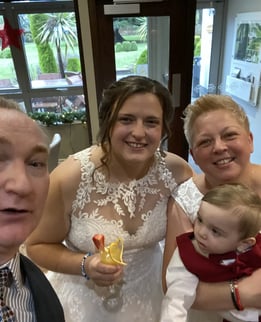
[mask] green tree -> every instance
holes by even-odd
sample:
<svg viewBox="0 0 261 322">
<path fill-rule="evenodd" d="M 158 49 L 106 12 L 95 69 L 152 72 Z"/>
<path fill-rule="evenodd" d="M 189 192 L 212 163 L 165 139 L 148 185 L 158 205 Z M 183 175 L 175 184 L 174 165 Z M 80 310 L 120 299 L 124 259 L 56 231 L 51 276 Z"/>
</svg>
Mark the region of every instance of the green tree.
<svg viewBox="0 0 261 322">
<path fill-rule="evenodd" d="M 147 49 L 145 49 L 140 55 L 138 59 L 137 60 L 136 65 L 140 65 L 147 64 L 148 62 Z"/>
<path fill-rule="evenodd" d="M 73 51 L 78 38 L 77 37 L 76 25 L 74 12 L 69 13 L 67 12 L 60 13 L 46 14 L 48 18 L 46 22 L 40 27 L 38 37 L 42 43 L 51 43 L 56 47 L 58 64 L 62 79 L 65 78 L 64 66 L 67 59 L 67 54 L 69 46 Z M 63 45 L 65 50 L 64 53 L 64 62 L 62 55 L 62 49 Z"/>
<path fill-rule="evenodd" d="M 200 56 L 201 54 L 201 37 L 199 35 L 195 35 L 194 40 L 194 56 Z"/>
<path fill-rule="evenodd" d="M 141 41 L 146 42 L 147 40 L 147 33 L 148 29 L 147 25 L 148 25 L 147 21 L 147 17 L 138 17 L 137 19 L 139 23 L 139 26 L 138 31 L 139 37 Z"/>
<path fill-rule="evenodd" d="M 33 15 L 29 15 L 30 27 L 31 32 L 32 36 L 37 48 L 39 60 L 39 65 L 42 73 L 48 73 L 57 72 L 57 67 L 55 58 L 52 49 L 48 43 L 42 44 L 38 38 L 38 31 L 41 26 L 46 23 L 46 16 L 43 14 L 31 14 Z"/>
<path fill-rule="evenodd" d="M 79 72 L 81 69 L 80 61 L 79 58 L 69 58 L 68 60 L 67 69 L 68 71 Z"/>
</svg>

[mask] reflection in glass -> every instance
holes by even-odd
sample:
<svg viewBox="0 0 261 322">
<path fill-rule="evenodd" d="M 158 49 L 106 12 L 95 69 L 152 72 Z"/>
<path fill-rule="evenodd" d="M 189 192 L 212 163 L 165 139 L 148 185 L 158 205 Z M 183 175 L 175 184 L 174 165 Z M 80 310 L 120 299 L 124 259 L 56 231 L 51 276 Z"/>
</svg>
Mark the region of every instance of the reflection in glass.
<svg viewBox="0 0 261 322">
<path fill-rule="evenodd" d="M 61 113 L 68 112 L 81 111 L 85 111 L 85 104 L 84 95 L 73 95 L 71 96 L 62 96 L 42 97 L 32 98 L 31 102 L 32 104 L 32 108 L 33 112 L 46 112 Z"/>
</svg>

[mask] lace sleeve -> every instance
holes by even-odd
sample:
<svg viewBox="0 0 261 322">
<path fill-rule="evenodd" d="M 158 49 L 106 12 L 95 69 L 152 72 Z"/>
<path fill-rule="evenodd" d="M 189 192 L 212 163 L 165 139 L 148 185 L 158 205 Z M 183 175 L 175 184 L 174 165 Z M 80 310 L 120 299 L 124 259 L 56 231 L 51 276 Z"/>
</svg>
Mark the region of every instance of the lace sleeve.
<svg viewBox="0 0 261 322">
<path fill-rule="evenodd" d="M 175 200 L 189 217 L 192 223 L 193 223 L 196 217 L 200 204 L 203 195 L 198 189 L 191 178 L 190 178 L 179 186 L 176 190 L 174 196 L 173 196 Z"/>
</svg>

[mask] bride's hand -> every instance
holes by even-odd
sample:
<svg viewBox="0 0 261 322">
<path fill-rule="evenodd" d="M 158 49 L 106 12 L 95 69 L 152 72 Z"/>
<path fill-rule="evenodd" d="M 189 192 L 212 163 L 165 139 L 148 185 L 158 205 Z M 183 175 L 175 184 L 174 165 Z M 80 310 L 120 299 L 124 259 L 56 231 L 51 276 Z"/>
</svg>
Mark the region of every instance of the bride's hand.
<svg viewBox="0 0 261 322">
<path fill-rule="evenodd" d="M 114 284 L 121 280 L 123 276 L 123 266 L 121 265 L 110 265 L 101 263 L 100 254 L 96 253 L 98 254 L 95 254 L 90 257 L 86 266 L 86 270 L 90 279 L 92 279 L 96 285 L 101 286 L 109 286 Z"/>
</svg>

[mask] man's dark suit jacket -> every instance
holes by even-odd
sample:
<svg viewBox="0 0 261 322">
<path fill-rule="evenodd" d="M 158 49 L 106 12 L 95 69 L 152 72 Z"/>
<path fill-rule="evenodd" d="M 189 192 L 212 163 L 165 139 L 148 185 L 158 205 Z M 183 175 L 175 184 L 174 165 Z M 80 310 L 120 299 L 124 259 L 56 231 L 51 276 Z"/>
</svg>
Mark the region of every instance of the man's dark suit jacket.
<svg viewBox="0 0 261 322">
<path fill-rule="evenodd" d="M 21 270 L 24 277 L 28 279 L 33 298 L 37 322 L 64 322 L 65 320 L 63 310 L 60 302 L 54 290 L 42 271 L 26 257 L 20 253 L 21 261 Z"/>
</svg>

